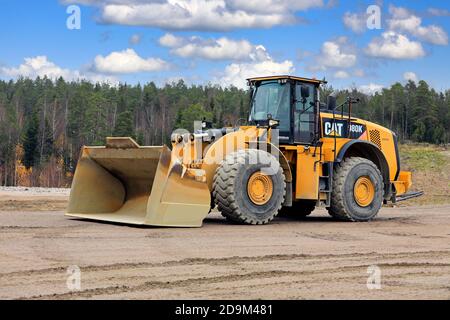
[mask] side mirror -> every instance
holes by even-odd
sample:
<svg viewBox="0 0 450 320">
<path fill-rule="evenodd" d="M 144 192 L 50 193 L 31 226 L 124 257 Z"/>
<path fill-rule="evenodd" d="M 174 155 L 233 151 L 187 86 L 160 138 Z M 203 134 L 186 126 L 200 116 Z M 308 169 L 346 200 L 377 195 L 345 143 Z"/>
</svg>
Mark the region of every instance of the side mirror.
<svg viewBox="0 0 450 320">
<path fill-rule="evenodd" d="M 301 97 L 304 99 L 308 98 L 310 95 L 310 91 L 308 86 L 302 85 L 301 86 Z"/>
<path fill-rule="evenodd" d="M 328 95 L 327 102 L 327 109 L 330 111 L 334 111 L 336 108 L 336 97 L 330 95 L 329 97 Z"/>
</svg>

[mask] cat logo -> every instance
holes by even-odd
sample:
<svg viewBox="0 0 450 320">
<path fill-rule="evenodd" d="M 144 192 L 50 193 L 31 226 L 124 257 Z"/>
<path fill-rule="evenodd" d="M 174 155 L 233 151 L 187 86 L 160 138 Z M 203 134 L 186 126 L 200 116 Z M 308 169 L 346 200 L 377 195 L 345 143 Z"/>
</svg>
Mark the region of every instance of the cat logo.
<svg viewBox="0 0 450 320">
<path fill-rule="evenodd" d="M 343 133 L 343 131 L 344 123 L 340 122 L 342 123 L 334 122 L 336 123 L 330 122 L 325 122 L 324 127 L 324 131 L 326 136 L 334 136 L 341 137 Z"/>
<path fill-rule="evenodd" d="M 366 131 L 366 128 L 364 124 L 362 124 L 351 122 L 349 124 L 348 120 L 338 119 L 324 119 L 323 126 L 324 137 L 348 138 L 351 139 L 358 139 L 364 135 Z"/>
</svg>

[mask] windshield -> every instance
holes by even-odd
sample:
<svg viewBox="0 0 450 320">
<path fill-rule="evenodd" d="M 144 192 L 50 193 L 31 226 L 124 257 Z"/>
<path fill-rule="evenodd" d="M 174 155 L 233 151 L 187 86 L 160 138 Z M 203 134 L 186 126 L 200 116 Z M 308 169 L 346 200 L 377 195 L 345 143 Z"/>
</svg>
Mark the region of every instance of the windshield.
<svg viewBox="0 0 450 320">
<path fill-rule="evenodd" d="M 281 131 L 289 131 L 290 125 L 290 84 L 281 84 L 276 81 L 267 81 L 262 83 L 254 89 L 250 116 L 249 121 L 256 121 L 267 120 L 268 114 L 272 115 L 272 118 L 280 121 L 280 124 L 278 128 Z"/>
</svg>

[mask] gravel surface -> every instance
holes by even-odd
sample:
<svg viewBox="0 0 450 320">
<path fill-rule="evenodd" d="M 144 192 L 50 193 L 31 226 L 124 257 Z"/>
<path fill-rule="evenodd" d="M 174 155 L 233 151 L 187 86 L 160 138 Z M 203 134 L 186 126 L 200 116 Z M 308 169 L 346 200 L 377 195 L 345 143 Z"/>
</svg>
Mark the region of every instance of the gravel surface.
<svg viewBox="0 0 450 320">
<path fill-rule="evenodd" d="M 279 218 L 268 226 L 246 226 L 230 224 L 217 213 L 210 214 L 201 228 L 188 229 L 172 228 L 143 228 L 68 218 L 63 215 L 63 207 L 68 197 L 32 195 L 27 192 L 14 192 L 13 200 L 9 190 L 0 194 L 0 299 L 132 299 L 136 298 L 151 299 L 337 299 L 450 299 L 450 205 L 400 208 L 383 208 L 378 218 L 370 223 L 347 223 L 333 221 L 324 210 L 316 210 L 309 218 L 295 221 Z M 67 287 L 68 268 L 75 265 L 81 269 L 81 289 L 73 291 Z M 369 290 L 367 286 L 368 277 L 375 269 L 380 271 L 381 289 Z"/>
</svg>

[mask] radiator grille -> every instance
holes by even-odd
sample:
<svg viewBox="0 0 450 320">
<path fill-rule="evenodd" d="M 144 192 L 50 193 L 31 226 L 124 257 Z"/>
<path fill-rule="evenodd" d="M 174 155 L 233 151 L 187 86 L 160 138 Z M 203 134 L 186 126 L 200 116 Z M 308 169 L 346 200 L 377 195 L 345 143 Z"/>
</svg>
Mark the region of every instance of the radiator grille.
<svg viewBox="0 0 450 320">
<path fill-rule="evenodd" d="M 370 141 L 376 145 L 381 149 L 381 141 L 380 132 L 377 130 L 371 130 L 369 131 Z"/>
</svg>

